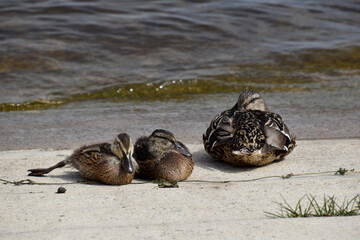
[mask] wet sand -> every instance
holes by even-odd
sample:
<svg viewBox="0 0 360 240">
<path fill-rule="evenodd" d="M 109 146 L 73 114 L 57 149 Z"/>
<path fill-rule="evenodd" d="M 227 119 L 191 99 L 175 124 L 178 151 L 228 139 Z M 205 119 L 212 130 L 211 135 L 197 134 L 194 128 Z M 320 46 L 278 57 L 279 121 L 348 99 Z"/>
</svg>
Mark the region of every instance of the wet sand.
<svg viewBox="0 0 360 240">
<path fill-rule="evenodd" d="M 197 144 L 202 142 L 202 135 L 207 128 L 211 119 L 220 111 L 216 109 L 225 109 L 225 106 L 215 106 L 211 104 L 202 106 L 201 110 L 197 110 L 195 105 L 192 110 L 189 104 L 187 108 L 179 104 L 173 104 L 173 109 L 159 110 L 152 112 L 153 105 L 162 104 L 154 102 L 141 107 L 141 109 L 125 110 L 117 108 L 109 108 L 103 107 L 85 109 L 81 108 L 69 109 L 63 108 L 38 111 L 0 113 L 0 150 L 43 149 L 73 149 L 85 144 L 107 141 L 111 141 L 117 133 L 127 132 L 134 141 L 140 136 L 149 135 L 157 128 L 163 128 L 172 131 L 180 141 Z M 273 110 L 280 114 L 292 132 L 296 135 L 297 139 L 329 139 L 352 138 L 360 137 L 360 113 L 359 109 L 325 110 L 277 108 Z"/>
</svg>

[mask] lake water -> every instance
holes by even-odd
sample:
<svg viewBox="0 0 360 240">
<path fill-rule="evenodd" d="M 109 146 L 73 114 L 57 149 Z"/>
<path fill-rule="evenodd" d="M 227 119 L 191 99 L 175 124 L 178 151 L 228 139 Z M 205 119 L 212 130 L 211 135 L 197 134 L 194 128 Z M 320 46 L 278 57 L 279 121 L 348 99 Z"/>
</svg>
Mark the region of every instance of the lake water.
<svg viewBox="0 0 360 240">
<path fill-rule="evenodd" d="M 271 110 L 280 114 L 299 139 L 344 138 L 360 136 L 360 1 L 205 1 L 158 1 L 62 0 L 24 1 L 0 1 L 0 150 L 42 148 L 74 148 L 81 144 L 110 140 L 119 132 L 126 131 L 135 139 L 142 135 L 149 135 L 156 127 L 172 130 L 180 141 L 200 143 L 202 134 L 215 114 L 234 105 L 238 95 L 242 90 L 250 88 L 260 91 Z"/>
</svg>

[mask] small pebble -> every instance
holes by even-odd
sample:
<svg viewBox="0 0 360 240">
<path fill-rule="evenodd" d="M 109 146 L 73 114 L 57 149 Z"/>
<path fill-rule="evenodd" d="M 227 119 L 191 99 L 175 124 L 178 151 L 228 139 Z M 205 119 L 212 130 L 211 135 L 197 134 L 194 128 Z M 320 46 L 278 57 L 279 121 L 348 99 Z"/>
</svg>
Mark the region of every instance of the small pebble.
<svg viewBox="0 0 360 240">
<path fill-rule="evenodd" d="M 57 193 L 61 194 L 59 193 L 65 193 L 66 191 L 67 190 L 63 187 L 59 187 L 57 191 Z"/>
</svg>

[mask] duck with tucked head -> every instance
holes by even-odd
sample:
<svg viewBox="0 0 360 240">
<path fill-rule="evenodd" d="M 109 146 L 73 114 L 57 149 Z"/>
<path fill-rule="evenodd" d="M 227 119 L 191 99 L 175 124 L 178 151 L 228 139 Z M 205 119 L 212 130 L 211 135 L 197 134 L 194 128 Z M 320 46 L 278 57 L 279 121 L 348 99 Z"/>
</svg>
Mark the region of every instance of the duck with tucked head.
<svg viewBox="0 0 360 240">
<path fill-rule="evenodd" d="M 112 144 L 106 143 L 102 143 L 84 146 L 75 150 L 71 156 L 53 166 L 48 168 L 30 169 L 29 176 L 41 176 L 48 173 L 57 168 L 59 168 L 69 164 L 78 170 L 85 179 L 102 182 L 106 184 L 115 185 L 122 185 L 131 183 L 135 174 L 136 161 L 132 157 L 133 147 L 129 135 L 125 133 L 122 133 L 117 136 Z"/>
<path fill-rule="evenodd" d="M 142 137 L 137 140 L 134 146 L 134 157 L 138 165 L 136 173 L 138 176 L 150 179 L 164 179 L 171 182 L 181 181 L 186 179 L 191 175 L 194 165 L 192 156 L 187 147 L 182 143 L 176 140 L 175 136 L 169 131 L 161 129 L 157 129 L 148 137 Z"/>
<path fill-rule="evenodd" d="M 258 92 L 252 90 L 248 90 L 241 93 L 236 104 L 233 108 L 224 111 L 215 116 L 207 130 L 203 136 L 203 141 L 205 149 L 213 158 L 238 166 L 262 166 L 274 161 L 281 159 L 290 153 L 295 147 L 295 136 L 291 134 L 280 115 L 269 111 L 262 97 Z"/>
</svg>

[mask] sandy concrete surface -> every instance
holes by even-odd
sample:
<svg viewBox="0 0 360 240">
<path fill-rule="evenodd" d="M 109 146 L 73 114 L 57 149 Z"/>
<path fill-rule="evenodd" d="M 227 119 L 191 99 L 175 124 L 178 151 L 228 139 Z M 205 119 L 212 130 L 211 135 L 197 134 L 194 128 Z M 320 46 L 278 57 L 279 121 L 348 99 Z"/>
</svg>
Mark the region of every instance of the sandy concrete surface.
<svg viewBox="0 0 360 240">
<path fill-rule="evenodd" d="M 333 217 L 286 219 L 271 219 L 264 212 L 278 212 L 278 205 L 274 202 L 283 202 L 281 195 L 293 206 L 306 194 L 317 195 L 320 202 L 324 195 L 335 195 L 341 204 L 344 198 L 350 199 L 360 193 L 360 173 L 350 173 L 342 176 L 331 173 L 327 174 L 299 176 L 283 179 L 279 177 L 247 182 L 216 183 L 184 182 L 179 183 L 179 188 L 158 188 L 156 183 L 133 184 L 122 186 L 111 186 L 96 184 L 81 184 L 76 182 L 82 179 L 75 169 L 69 168 L 56 169 L 45 177 L 27 177 L 27 169 L 37 167 L 47 167 L 61 160 L 72 151 L 68 150 L 26 150 L 22 151 L 0 151 L 0 178 L 15 181 L 25 179 L 52 184 L 42 185 L 26 185 L 0 184 L 0 239 L 360 239 L 360 216 L 350 217 Z M 269 176 L 312 172 L 335 171 L 341 168 L 360 170 L 360 139 L 328 140 L 299 141 L 295 151 L 284 160 L 259 168 L 237 168 L 211 159 L 204 151 L 201 144 L 187 144 L 195 157 L 195 168 L 189 180 L 243 180 Z M 55 194 L 60 185 L 68 190 L 63 194 Z M 141 183 L 140 179 L 132 183 Z"/>
</svg>

